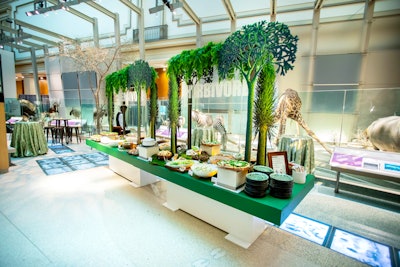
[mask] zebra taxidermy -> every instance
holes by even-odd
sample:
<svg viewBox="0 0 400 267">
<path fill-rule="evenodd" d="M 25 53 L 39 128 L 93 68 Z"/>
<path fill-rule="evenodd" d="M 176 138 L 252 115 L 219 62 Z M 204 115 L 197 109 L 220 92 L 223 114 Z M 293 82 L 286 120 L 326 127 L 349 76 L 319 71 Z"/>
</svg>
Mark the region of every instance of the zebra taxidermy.
<svg viewBox="0 0 400 267">
<path fill-rule="evenodd" d="M 213 123 L 213 127 L 217 132 L 221 134 L 221 139 L 222 149 L 226 151 L 226 147 L 228 139 L 227 133 L 226 129 L 224 125 L 224 119 L 222 115 L 217 115 Z"/>
<path fill-rule="evenodd" d="M 80 118 L 81 114 L 81 111 L 75 108 L 72 108 L 69 114 L 69 115 L 74 117 L 75 118 Z"/>
<path fill-rule="evenodd" d="M 213 120 L 211 115 L 203 113 L 197 110 L 192 110 L 192 120 L 193 120 L 197 123 L 197 127 L 211 127 L 213 124 Z"/>
</svg>

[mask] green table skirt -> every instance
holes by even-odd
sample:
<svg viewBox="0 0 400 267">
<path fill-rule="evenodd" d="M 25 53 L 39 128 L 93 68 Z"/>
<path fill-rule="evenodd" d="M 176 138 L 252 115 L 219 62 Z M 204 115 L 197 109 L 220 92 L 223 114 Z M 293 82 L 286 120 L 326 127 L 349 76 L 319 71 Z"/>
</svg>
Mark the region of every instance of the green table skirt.
<svg viewBox="0 0 400 267">
<path fill-rule="evenodd" d="M 17 122 L 14 126 L 11 143 L 10 146 L 15 148 L 16 152 L 11 156 L 16 157 L 27 157 L 41 155 L 46 154 L 48 150 L 47 142 L 45 137 L 43 128 L 41 124 L 37 122 Z"/>
</svg>

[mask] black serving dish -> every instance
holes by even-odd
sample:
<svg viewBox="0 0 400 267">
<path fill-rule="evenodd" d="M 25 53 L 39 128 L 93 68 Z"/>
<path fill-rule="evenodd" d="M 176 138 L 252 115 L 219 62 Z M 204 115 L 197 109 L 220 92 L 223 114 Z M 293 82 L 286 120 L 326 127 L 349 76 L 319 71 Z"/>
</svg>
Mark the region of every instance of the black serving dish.
<svg viewBox="0 0 400 267">
<path fill-rule="evenodd" d="M 252 197 L 264 197 L 266 194 L 269 184 L 269 177 L 268 175 L 264 173 L 252 172 L 253 173 L 248 173 L 246 176 L 246 184 L 244 190 L 246 194 Z"/>
<path fill-rule="evenodd" d="M 270 195 L 277 198 L 290 198 L 292 194 L 293 184 L 293 179 L 291 176 L 284 174 L 279 174 L 275 173 L 270 175 Z"/>
</svg>

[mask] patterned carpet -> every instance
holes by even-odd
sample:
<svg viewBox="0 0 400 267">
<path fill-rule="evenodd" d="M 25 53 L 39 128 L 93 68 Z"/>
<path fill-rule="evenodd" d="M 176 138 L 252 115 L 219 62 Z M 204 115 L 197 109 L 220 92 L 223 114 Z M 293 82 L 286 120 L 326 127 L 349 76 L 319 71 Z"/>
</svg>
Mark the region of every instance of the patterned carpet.
<svg viewBox="0 0 400 267">
<path fill-rule="evenodd" d="M 92 153 L 62 157 L 39 160 L 37 162 L 43 171 L 47 175 L 51 175 L 74 171 L 77 170 L 81 170 L 88 169 L 96 167 L 108 165 L 108 155 L 101 152 Z"/>
<path fill-rule="evenodd" d="M 73 152 L 75 151 L 70 148 L 62 144 L 48 144 L 48 148 L 50 149 L 57 154 L 60 154 Z"/>
</svg>

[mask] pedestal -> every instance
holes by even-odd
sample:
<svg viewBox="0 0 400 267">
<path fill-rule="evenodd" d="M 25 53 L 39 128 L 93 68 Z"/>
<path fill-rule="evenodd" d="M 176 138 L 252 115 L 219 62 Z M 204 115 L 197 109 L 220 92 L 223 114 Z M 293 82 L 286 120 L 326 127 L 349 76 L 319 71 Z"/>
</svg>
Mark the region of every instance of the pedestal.
<svg viewBox="0 0 400 267">
<path fill-rule="evenodd" d="M 248 170 L 240 171 L 229 170 L 229 169 L 218 167 L 217 178 L 217 184 L 223 187 L 230 189 L 235 190 L 239 188 L 246 183 L 246 175 L 248 172 Z"/>
<path fill-rule="evenodd" d="M 109 168 L 116 173 L 122 176 L 132 182 L 132 185 L 136 187 L 141 187 L 159 181 L 160 178 L 154 175 L 140 169 L 115 157 L 111 156 L 109 156 Z"/>
<path fill-rule="evenodd" d="M 229 234 L 224 237 L 228 240 L 246 249 L 262 234 L 266 227 L 266 222 L 259 218 L 229 206 L 170 182 L 167 182 L 167 201 L 164 206 L 174 211 L 180 209 L 224 231 Z"/>
<path fill-rule="evenodd" d="M 206 145 L 202 144 L 200 147 L 202 151 L 205 151 L 208 155 L 212 156 L 220 154 L 221 146 L 220 144 L 216 145 Z"/>
<path fill-rule="evenodd" d="M 141 157 L 147 159 L 155 154 L 157 154 L 159 152 L 159 148 L 158 146 L 146 147 L 142 146 L 138 146 L 139 157 Z"/>
</svg>

